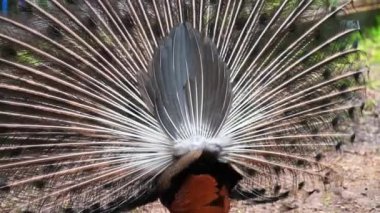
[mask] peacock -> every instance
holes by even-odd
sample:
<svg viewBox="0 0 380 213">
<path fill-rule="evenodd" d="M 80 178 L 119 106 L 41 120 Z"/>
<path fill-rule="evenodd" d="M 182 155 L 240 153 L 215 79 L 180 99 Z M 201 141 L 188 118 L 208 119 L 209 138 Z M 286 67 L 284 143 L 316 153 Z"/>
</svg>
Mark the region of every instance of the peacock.
<svg viewBox="0 0 380 213">
<path fill-rule="evenodd" d="M 57 0 L 41 1 L 25 0 L 16 5 L 18 10 L 0 15 L 0 212 L 126 212 L 157 200 L 172 213 L 227 213 L 234 202 L 239 200 L 249 205 L 272 202 L 296 195 L 298 191 L 332 183 L 339 178 L 339 173 L 329 161 L 328 150 L 339 150 L 343 145 L 354 141 L 355 134 L 348 124 L 360 116 L 365 98 L 365 85 L 368 69 L 365 63 L 365 53 L 358 49 L 359 21 L 345 19 L 344 14 L 353 7 L 352 2 L 317 0 L 109 0 Z"/>
</svg>

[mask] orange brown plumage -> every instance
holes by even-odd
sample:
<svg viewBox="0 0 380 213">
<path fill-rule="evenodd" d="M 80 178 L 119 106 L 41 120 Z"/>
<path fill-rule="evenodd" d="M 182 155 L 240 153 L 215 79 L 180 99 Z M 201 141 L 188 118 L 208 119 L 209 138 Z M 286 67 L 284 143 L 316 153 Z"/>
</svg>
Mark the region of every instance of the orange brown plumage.
<svg viewBox="0 0 380 213">
<path fill-rule="evenodd" d="M 228 196 L 228 192 L 225 186 L 218 186 L 216 179 L 209 175 L 190 175 L 185 181 L 177 193 L 176 193 L 174 201 L 170 204 L 169 210 L 174 213 L 227 213 L 230 208 L 230 202 Z"/>
</svg>

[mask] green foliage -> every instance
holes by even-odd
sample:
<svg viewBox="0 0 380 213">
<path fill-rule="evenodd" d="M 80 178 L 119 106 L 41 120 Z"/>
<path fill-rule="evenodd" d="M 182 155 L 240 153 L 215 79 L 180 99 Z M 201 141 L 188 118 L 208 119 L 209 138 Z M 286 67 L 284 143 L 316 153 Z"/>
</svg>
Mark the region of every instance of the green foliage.
<svg viewBox="0 0 380 213">
<path fill-rule="evenodd" d="M 372 90 L 380 91 L 380 14 L 375 19 L 375 25 L 368 27 L 364 27 L 362 30 L 362 35 L 360 36 L 358 48 L 366 52 L 367 54 L 368 61 L 370 68 L 370 78 L 367 83 L 367 87 Z M 373 106 L 373 104 L 369 103 L 369 106 Z"/>
<path fill-rule="evenodd" d="M 379 90 L 380 88 L 380 80 L 378 79 L 370 79 L 367 83 L 367 87 L 370 89 L 375 90 Z"/>
<path fill-rule="evenodd" d="M 360 49 L 365 50 L 368 54 L 370 64 L 371 63 L 380 63 L 380 15 L 376 17 L 376 25 L 372 27 L 363 29 L 363 37 L 360 42 L 359 47 Z"/>
<path fill-rule="evenodd" d="M 27 51 L 19 51 L 18 53 L 17 51 L 17 56 L 19 61 L 23 63 L 35 65 L 38 65 L 42 63 L 36 58 L 31 53 Z"/>
<path fill-rule="evenodd" d="M 375 110 L 377 105 L 377 101 L 374 99 L 372 99 L 370 98 L 366 100 L 365 104 L 364 111 L 370 112 L 374 112 Z"/>
</svg>

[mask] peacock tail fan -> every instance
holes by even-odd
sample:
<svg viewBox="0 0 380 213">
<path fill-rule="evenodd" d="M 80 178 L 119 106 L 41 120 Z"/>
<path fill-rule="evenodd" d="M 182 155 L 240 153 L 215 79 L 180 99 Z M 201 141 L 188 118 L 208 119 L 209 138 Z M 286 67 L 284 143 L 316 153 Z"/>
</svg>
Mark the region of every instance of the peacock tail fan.
<svg viewBox="0 0 380 213">
<path fill-rule="evenodd" d="M 365 94 L 366 67 L 364 53 L 357 49 L 355 37 L 359 30 L 359 22 L 344 20 L 345 9 L 352 7 L 351 2 L 329 6 L 326 1 L 298 0 L 271 1 L 255 0 L 175 0 L 108 0 L 50 0 L 41 5 L 29 0 L 25 0 L 18 12 L 0 16 L 0 212 L 45 212 L 78 211 L 82 212 L 128 210 L 155 200 L 160 196 L 160 183 L 163 174 L 171 173 L 171 178 L 183 169 L 178 167 L 181 157 L 200 150 L 214 153 L 218 161 L 230 166 L 241 178 L 231 190 L 230 197 L 255 202 L 274 201 L 293 193 L 307 185 L 326 183 L 337 174 L 327 160 L 328 150 L 337 149 L 355 139 L 354 132 L 345 125 L 361 113 Z"/>
</svg>

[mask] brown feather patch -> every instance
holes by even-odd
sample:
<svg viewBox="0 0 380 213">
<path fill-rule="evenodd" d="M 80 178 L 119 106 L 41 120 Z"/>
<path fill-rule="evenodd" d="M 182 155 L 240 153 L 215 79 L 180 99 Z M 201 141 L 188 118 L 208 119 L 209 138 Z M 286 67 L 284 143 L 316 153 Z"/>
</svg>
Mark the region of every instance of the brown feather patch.
<svg viewBox="0 0 380 213">
<path fill-rule="evenodd" d="M 187 179 L 177 193 L 174 200 L 170 206 L 170 211 L 174 213 L 180 212 L 183 213 L 201 212 L 214 213 L 228 213 L 230 206 L 230 201 L 229 203 L 228 193 L 225 186 L 218 188 L 218 185 L 216 181 L 212 176 L 206 175 L 190 175 Z"/>
</svg>

